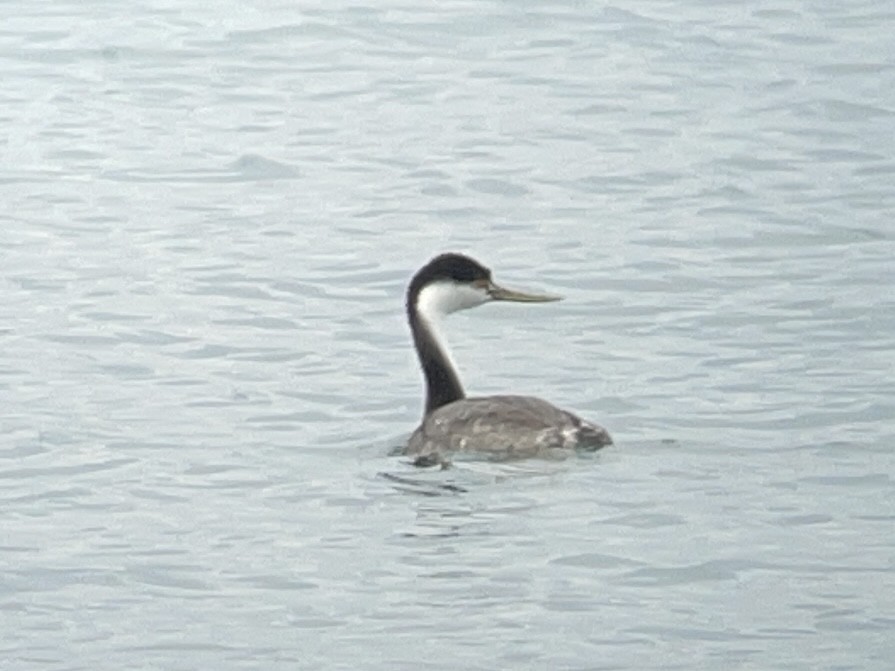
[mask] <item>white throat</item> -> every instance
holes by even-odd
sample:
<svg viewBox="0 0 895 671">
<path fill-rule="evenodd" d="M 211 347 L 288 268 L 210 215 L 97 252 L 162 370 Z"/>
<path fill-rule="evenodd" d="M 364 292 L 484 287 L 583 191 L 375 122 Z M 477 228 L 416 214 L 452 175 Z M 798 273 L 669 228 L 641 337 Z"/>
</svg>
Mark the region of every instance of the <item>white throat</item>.
<svg viewBox="0 0 895 671">
<path fill-rule="evenodd" d="M 423 328 L 429 333 L 435 344 L 441 351 L 447 363 L 456 374 L 457 368 L 452 356 L 438 328 L 442 317 L 451 313 L 480 305 L 491 300 L 485 290 L 478 290 L 469 285 L 465 285 L 448 281 L 430 284 L 423 288 L 417 296 L 416 305 L 417 312 L 421 319 Z"/>
<path fill-rule="evenodd" d="M 490 300 L 486 291 L 482 289 L 477 289 L 470 285 L 457 283 L 449 281 L 442 281 L 427 285 L 418 293 L 416 305 L 419 315 L 431 324 L 438 321 L 444 316 L 460 310 L 476 307 Z"/>
</svg>

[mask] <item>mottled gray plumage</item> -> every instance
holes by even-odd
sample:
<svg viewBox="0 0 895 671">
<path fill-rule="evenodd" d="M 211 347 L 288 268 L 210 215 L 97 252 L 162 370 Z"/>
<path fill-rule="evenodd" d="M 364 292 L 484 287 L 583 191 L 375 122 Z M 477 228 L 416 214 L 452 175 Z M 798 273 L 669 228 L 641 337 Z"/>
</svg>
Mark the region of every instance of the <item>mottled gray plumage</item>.
<svg viewBox="0 0 895 671">
<path fill-rule="evenodd" d="M 536 457 L 565 456 L 572 449 L 596 450 L 612 443 L 610 436 L 604 428 L 586 421 L 539 398 L 513 395 L 500 395 L 487 397 L 462 399 L 441 407 L 427 415 L 408 441 L 407 454 L 413 456 L 418 465 L 448 464 L 452 453 L 461 452 L 476 453 L 487 458 L 497 460 Z"/>
</svg>

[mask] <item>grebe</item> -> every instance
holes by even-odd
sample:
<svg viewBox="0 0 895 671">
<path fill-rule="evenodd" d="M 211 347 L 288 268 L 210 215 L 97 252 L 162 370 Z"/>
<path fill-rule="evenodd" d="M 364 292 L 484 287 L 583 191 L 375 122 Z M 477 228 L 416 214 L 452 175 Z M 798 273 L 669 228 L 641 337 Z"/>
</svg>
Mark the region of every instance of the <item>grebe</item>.
<svg viewBox="0 0 895 671">
<path fill-rule="evenodd" d="M 470 257 L 455 253 L 446 253 L 435 257 L 414 275 L 407 290 L 406 307 L 414 344 L 425 378 L 426 388 L 425 412 L 421 424 L 409 438 L 406 451 L 418 466 L 448 465 L 453 454 L 460 452 L 474 453 L 494 459 L 507 459 L 565 454 L 574 449 L 596 450 L 613 443 L 609 433 L 601 426 L 591 423 L 536 397 L 509 395 L 466 398 L 457 371 L 437 330 L 440 318 L 453 312 L 478 306 L 491 301 L 506 301 L 536 303 L 560 300 L 558 296 L 527 293 L 502 288 L 493 282 L 491 271 Z"/>
</svg>

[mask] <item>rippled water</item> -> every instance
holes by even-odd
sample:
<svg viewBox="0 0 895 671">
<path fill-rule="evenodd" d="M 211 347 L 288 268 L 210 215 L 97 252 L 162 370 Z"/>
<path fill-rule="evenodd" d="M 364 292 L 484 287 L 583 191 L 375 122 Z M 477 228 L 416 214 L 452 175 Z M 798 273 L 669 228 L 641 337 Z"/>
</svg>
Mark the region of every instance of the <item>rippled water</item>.
<svg viewBox="0 0 895 671">
<path fill-rule="evenodd" d="M 895 391 L 895 187 L 895 13 L 886 2 L 743 4 L 640 2 L 617 6 L 571 2 L 321 3 L 69 3 L 6 3 L 0 35 L 0 152 L 0 408 L 0 657 L 9 669 L 164 668 L 465 669 L 889 669 L 895 653 Z M 595 456 L 560 462 L 462 463 L 448 472 L 417 471 L 389 452 L 418 422 L 422 387 L 401 313 L 404 284 L 417 265 L 446 248 L 472 252 L 509 285 L 563 292 L 567 301 L 547 306 L 489 306 L 451 320 L 451 341 L 469 390 L 537 393 L 607 425 L 618 445 Z"/>
</svg>

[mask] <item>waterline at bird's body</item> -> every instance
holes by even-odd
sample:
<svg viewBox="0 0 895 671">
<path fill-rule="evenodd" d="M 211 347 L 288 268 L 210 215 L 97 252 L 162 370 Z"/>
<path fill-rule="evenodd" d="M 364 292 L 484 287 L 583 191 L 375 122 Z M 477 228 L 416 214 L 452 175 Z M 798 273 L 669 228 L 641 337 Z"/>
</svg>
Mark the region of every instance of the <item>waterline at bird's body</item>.
<svg viewBox="0 0 895 671">
<path fill-rule="evenodd" d="M 497 459 L 552 456 L 577 449 L 597 449 L 613 443 L 606 430 L 536 397 L 508 395 L 466 398 L 456 368 L 438 331 L 439 320 L 448 314 L 492 301 L 535 302 L 556 301 L 559 297 L 526 293 L 505 289 L 493 283 L 490 270 L 467 256 L 450 253 L 435 257 L 413 277 L 407 291 L 407 312 L 414 343 L 426 382 L 426 405 L 423 420 L 408 441 L 406 452 L 419 465 L 448 464 L 455 453 L 470 452 Z"/>
</svg>

